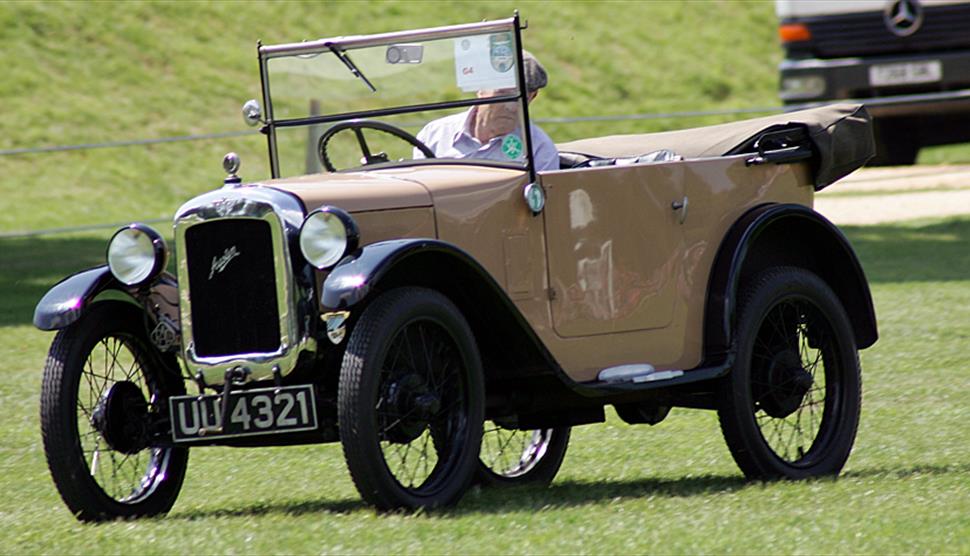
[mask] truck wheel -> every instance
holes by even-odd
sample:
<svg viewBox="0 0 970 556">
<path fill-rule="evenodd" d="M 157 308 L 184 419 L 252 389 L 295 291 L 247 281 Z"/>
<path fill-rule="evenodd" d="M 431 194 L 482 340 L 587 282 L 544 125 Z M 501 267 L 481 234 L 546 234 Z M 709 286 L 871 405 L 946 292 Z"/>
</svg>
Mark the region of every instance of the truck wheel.
<svg viewBox="0 0 970 556">
<path fill-rule="evenodd" d="M 478 482 L 484 486 L 502 487 L 506 486 L 535 485 L 545 486 L 551 483 L 562 464 L 568 445 L 571 430 L 569 427 L 549 429 L 525 430 L 507 429 L 489 420 L 484 427 L 478 472 Z"/>
<path fill-rule="evenodd" d="M 877 121 L 875 125 L 876 152 L 873 158 L 868 162 L 866 166 L 905 166 L 915 164 L 920 147 L 914 135 L 915 131 L 909 127 L 889 123 L 881 124 Z"/>
<path fill-rule="evenodd" d="M 765 271 L 754 278 L 741 292 L 736 339 L 736 365 L 721 384 L 718 413 L 723 433 L 734 460 L 749 479 L 798 479 L 839 473 L 849 456 L 858 426 L 861 401 L 861 373 L 852 329 L 845 311 L 831 288 L 815 274 L 799 268 L 781 267 Z"/>
<path fill-rule="evenodd" d="M 143 318 L 139 310 L 125 303 L 105 302 L 94 305 L 88 314 L 57 334 L 50 349 L 43 375 L 40 417 L 45 454 L 54 483 L 66 505 L 83 522 L 159 515 L 168 512 L 178 496 L 187 467 L 188 449 L 158 443 L 156 425 L 168 414 L 167 398 L 184 392 L 184 383 L 171 369 L 178 369 L 174 360 L 165 362 L 147 339 Z"/>
<path fill-rule="evenodd" d="M 455 505 L 470 485 L 477 464 L 484 414 L 484 389 L 480 356 L 471 329 L 455 305 L 439 292 L 420 288 L 401 288 L 382 294 L 364 311 L 350 335 L 340 374 L 338 397 L 338 417 L 341 442 L 351 476 L 362 498 L 380 510 L 430 508 Z"/>
</svg>

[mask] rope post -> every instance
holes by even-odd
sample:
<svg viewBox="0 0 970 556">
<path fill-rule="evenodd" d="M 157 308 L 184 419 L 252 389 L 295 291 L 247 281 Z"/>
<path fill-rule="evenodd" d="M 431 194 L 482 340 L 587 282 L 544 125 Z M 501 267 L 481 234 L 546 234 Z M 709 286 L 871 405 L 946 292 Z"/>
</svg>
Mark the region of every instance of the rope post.
<svg viewBox="0 0 970 556">
<path fill-rule="evenodd" d="M 323 127 L 320 123 L 308 126 L 308 137 L 306 155 L 306 174 L 320 173 L 322 168 L 317 151 L 319 139 L 323 131 Z M 315 116 L 320 114 L 320 103 L 318 99 L 311 99 L 309 103 L 309 116 Z"/>
</svg>

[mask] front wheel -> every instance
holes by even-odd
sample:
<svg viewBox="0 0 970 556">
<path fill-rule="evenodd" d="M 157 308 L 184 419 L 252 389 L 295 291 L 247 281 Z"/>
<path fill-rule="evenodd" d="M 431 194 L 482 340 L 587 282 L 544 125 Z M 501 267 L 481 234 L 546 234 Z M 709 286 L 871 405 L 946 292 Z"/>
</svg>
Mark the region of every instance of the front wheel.
<svg viewBox="0 0 970 556">
<path fill-rule="evenodd" d="M 166 513 L 173 505 L 181 488 L 187 465 L 188 449 L 165 444 L 168 439 L 159 425 L 165 421 L 168 397 L 185 392 L 175 361 L 165 361 L 148 341 L 142 316 L 138 310 L 124 303 L 105 302 L 95 305 L 83 318 L 58 333 L 51 347 L 44 372 L 41 396 L 41 423 L 45 453 L 55 485 L 68 508 L 83 522 L 151 516 Z"/>
<path fill-rule="evenodd" d="M 736 340 L 736 365 L 721 384 L 718 414 L 723 434 L 734 459 L 745 475 L 752 479 L 795 479 L 838 474 L 844 466 L 853 445 L 859 420 L 861 400 L 861 373 L 853 332 L 847 315 L 838 298 L 828 285 L 816 275 L 801 268 L 779 267 L 762 272 L 743 288 L 740 298 Z"/>
<path fill-rule="evenodd" d="M 338 415 L 341 442 L 351 476 L 363 499 L 381 510 L 431 508 L 456 504 L 468 487 L 474 473 L 480 446 L 484 413 L 484 386 L 479 353 L 470 327 L 454 304 L 439 292 L 421 288 L 401 288 L 382 294 L 362 313 L 349 338 L 339 378 Z"/>
</svg>

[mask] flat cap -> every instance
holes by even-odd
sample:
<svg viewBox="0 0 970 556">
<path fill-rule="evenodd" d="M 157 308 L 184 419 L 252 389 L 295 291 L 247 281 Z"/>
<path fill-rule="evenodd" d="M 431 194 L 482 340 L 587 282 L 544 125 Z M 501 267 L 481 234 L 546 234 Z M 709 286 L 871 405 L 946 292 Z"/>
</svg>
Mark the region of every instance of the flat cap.
<svg viewBox="0 0 970 556">
<path fill-rule="evenodd" d="M 523 50 L 524 71 L 527 91 L 530 92 L 536 91 L 546 86 L 548 81 L 547 74 L 544 68 L 538 60 L 530 52 Z"/>
</svg>

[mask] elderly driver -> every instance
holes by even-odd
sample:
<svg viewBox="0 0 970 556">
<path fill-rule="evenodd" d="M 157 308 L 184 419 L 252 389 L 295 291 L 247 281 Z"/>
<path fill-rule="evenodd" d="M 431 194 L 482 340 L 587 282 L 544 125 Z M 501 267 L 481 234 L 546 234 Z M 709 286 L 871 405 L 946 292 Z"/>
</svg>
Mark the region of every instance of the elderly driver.
<svg viewBox="0 0 970 556">
<path fill-rule="evenodd" d="M 425 126 L 416 137 L 433 151 L 436 157 L 447 158 L 473 158 L 508 162 L 524 160 L 524 140 L 521 133 L 518 101 L 474 106 L 468 111 L 434 120 Z M 531 124 L 531 138 L 535 163 L 537 171 L 559 169 L 558 151 L 549 136 L 536 125 Z M 543 67 L 531 53 L 523 50 L 524 68 L 528 102 L 532 102 L 539 90 L 547 84 L 547 74 Z M 478 98 L 514 94 L 514 89 L 478 91 Z M 419 158 L 424 156 L 415 148 L 414 158 Z"/>
</svg>

